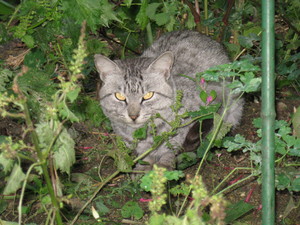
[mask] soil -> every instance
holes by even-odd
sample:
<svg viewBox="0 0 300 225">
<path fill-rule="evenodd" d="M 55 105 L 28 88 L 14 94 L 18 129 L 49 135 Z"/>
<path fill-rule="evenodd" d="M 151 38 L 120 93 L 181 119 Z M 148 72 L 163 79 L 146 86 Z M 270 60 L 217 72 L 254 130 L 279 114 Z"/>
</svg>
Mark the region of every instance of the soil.
<svg viewBox="0 0 300 225">
<path fill-rule="evenodd" d="M 81 194 L 79 198 L 74 197 L 65 201 L 68 208 L 62 211 L 70 221 L 71 220 L 70 211 L 76 212 L 85 202 L 98 185 L 100 185 L 99 178 L 99 173 L 103 179 L 111 174 L 116 170 L 113 159 L 104 156 L 112 142 L 112 138 L 113 134 L 108 134 L 101 128 L 92 127 L 87 123 L 72 124 L 70 131 L 76 135 L 76 163 L 71 172 L 71 181 L 78 184 L 78 188 L 77 192 Z M 121 214 L 121 208 L 127 201 L 132 200 L 137 201 L 139 198 L 148 199 L 152 198 L 148 193 L 139 191 L 137 184 L 131 183 L 128 174 L 121 174 L 115 178 L 100 191 L 94 201 L 93 205 L 99 209 L 101 202 L 108 207 L 112 206 L 105 215 L 103 221 L 107 224 L 145 224 L 142 222 L 147 220 L 149 211 L 147 207 L 148 202 L 138 202 L 145 212 L 145 216 L 137 222 L 132 221 L 135 219 L 123 220 Z M 216 150 L 213 157 L 210 161 L 206 161 L 200 173 L 208 190 L 211 191 L 236 167 L 249 167 L 249 154 L 244 152 L 229 153 L 224 150 Z M 261 224 L 261 184 L 254 178 L 242 183 L 233 189 L 230 189 L 224 193 L 224 197 L 228 202 L 233 203 L 249 198 L 248 203 L 254 206 L 253 210 L 239 220 L 241 224 Z M 299 193 L 290 193 L 286 191 L 276 191 L 276 224 L 300 224 L 300 219 L 299 206 L 300 198 Z M 252 119 L 260 116 L 261 104 L 259 97 L 252 95 L 246 97 L 246 101 L 244 113 L 241 125 L 232 131 L 231 135 L 240 134 L 253 142 L 257 141 L 256 130 L 252 124 Z M 293 107 L 300 106 L 300 99 L 299 94 L 293 88 L 286 88 L 276 91 L 276 107 L 277 119 L 289 121 L 293 112 Z M 40 203 L 33 200 L 29 198 L 25 198 L 25 204 L 32 204 L 31 209 L 28 215 L 23 215 L 24 222 L 30 223 L 42 224 L 46 217 L 46 213 L 42 209 Z M 16 138 L 22 138 L 22 124 L 15 120 L 6 118 L 0 118 L 0 135 L 12 136 Z M 24 52 L 24 48 L 15 41 L 9 45 L 0 47 L 2 53 L 0 58 L 4 59 L 11 55 L 17 56 Z M 12 199 L 8 204 L 7 208 L 1 215 L 1 220 L 12 221 L 17 221 L 17 203 L 16 199 Z M 239 180 L 250 174 L 246 171 L 241 170 L 233 174 L 220 189 L 223 189 L 235 180 Z M 90 213 L 90 209 L 85 211 L 85 217 L 80 219 L 76 224 L 96 224 L 93 218 L 86 220 Z M 186 177 L 193 177 L 198 166 L 197 164 L 185 170 Z M 293 199 L 298 208 L 289 210 L 291 199 Z M 63 176 L 62 180 L 67 184 L 68 179 Z M 86 198 L 83 198 L 84 193 L 86 193 Z M 99 162 L 102 166 L 99 170 Z"/>
</svg>

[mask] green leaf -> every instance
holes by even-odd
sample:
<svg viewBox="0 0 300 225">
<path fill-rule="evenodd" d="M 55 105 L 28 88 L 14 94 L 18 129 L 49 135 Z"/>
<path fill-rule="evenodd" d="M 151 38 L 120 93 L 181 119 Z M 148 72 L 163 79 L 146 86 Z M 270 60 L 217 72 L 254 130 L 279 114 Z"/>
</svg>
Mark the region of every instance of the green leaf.
<svg viewBox="0 0 300 225">
<path fill-rule="evenodd" d="M 13 72 L 7 69 L 1 69 L 0 72 L 0 92 L 2 92 L 6 91 L 6 86 L 12 78 L 14 74 Z"/>
<path fill-rule="evenodd" d="M 141 180 L 140 187 L 144 190 L 148 192 L 151 190 L 152 180 L 150 175 L 154 173 L 155 172 L 151 171 L 149 172 L 142 177 Z"/>
<path fill-rule="evenodd" d="M 202 102 L 206 104 L 208 95 L 205 91 L 202 90 L 200 93 L 200 98 L 202 101 Z"/>
<path fill-rule="evenodd" d="M 226 212 L 226 216 L 225 221 L 227 223 L 231 223 L 237 219 L 244 215 L 254 208 L 254 206 L 241 200 L 242 201 L 236 202 L 238 203 L 233 204 L 227 208 Z"/>
<path fill-rule="evenodd" d="M 137 15 L 135 21 L 136 19 L 136 21 L 139 25 L 142 28 L 140 29 L 145 29 L 148 23 L 148 16 L 147 18 L 146 12 L 148 5 L 148 0 L 142 0 L 140 9 Z"/>
<path fill-rule="evenodd" d="M 79 118 L 72 112 L 66 104 L 65 102 L 60 102 L 58 105 L 59 112 L 60 116 L 64 119 L 68 119 L 72 122 L 79 122 Z"/>
<path fill-rule="evenodd" d="M 151 3 L 151 5 L 150 3 L 146 9 L 146 14 L 150 19 L 154 20 L 156 15 L 156 12 L 158 8 L 159 7 L 163 4 L 161 3 Z"/>
<path fill-rule="evenodd" d="M 1 153 L 0 156 L 0 163 L 3 167 L 3 170 L 6 175 L 9 171 L 11 171 L 12 168 L 14 164 L 14 160 L 12 159 L 6 158 L 4 153 Z"/>
<path fill-rule="evenodd" d="M 6 200 L 0 199 L 0 216 L 7 208 L 8 204 Z M 0 221 L 1 223 L 1 219 Z"/>
<path fill-rule="evenodd" d="M 171 19 L 169 15 L 166 13 L 159 13 L 155 15 L 155 22 L 156 22 L 158 26 L 166 25 L 170 20 Z"/>
<path fill-rule="evenodd" d="M 151 216 L 149 220 L 149 225 L 163 225 L 165 224 L 164 220 L 165 222 L 165 216 L 166 218 L 165 214 L 158 214 L 156 213 L 152 215 Z"/>
<path fill-rule="evenodd" d="M 34 48 L 35 44 L 34 38 L 30 35 L 26 35 L 22 37 L 21 40 L 30 48 Z"/>
<path fill-rule="evenodd" d="M 132 201 L 128 201 L 122 208 L 121 210 L 121 214 L 123 218 L 128 218 L 133 217 L 137 220 L 141 219 L 143 216 L 144 212 L 142 208 L 138 205 L 138 203 Z"/>
<path fill-rule="evenodd" d="M 3 194 L 6 195 L 14 193 L 21 187 L 21 182 L 25 180 L 25 175 L 22 170 L 19 164 L 15 164 L 11 173 L 9 177 L 5 188 Z"/>
<path fill-rule="evenodd" d="M 98 210 L 100 216 L 103 216 L 110 212 L 110 209 L 104 204 L 103 200 L 100 199 L 99 201 L 96 201 L 95 206 L 96 204 L 97 212 Z"/>
<path fill-rule="evenodd" d="M 178 180 L 183 177 L 184 177 L 184 173 L 182 171 L 178 170 L 173 170 L 175 171 L 166 171 L 164 172 L 164 176 L 166 177 L 168 181 L 174 180 Z"/>
<path fill-rule="evenodd" d="M 200 106 L 200 110 L 198 111 L 196 111 L 188 112 L 188 115 L 193 118 L 195 117 L 204 116 L 199 119 L 200 120 L 209 119 L 213 118 L 213 114 L 217 112 L 221 105 L 222 104 L 211 104 L 207 106 Z"/>
<path fill-rule="evenodd" d="M 146 139 L 147 135 L 147 132 L 148 126 L 146 123 L 146 125 L 142 127 L 137 129 L 138 130 L 135 130 L 133 134 L 133 138 L 140 140 Z"/>
<path fill-rule="evenodd" d="M 67 97 L 70 101 L 72 104 L 76 98 L 77 98 L 80 91 L 80 88 L 79 87 L 75 89 L 71 91 L 70 90 L 67 94 Z"/>
<path fill-rule="evenodd" d="M 276 175 L 275 181 L 275 185 L 278 191 L 279 190 L 283 190 L 289 188 L 290 188 L 291 184 L 290 178 L 285 174 L 283 173 Z"/>
<path fill-rule="evenodd" d="M 75 160 L 75 151 L 74 149 L 75 143 L 74 141 L 69 134 L 66 129 L 63 129 L 59 135 L 55 143 L 54 148 L 54 163 L 56 168 L 62 170 L 60 171 L 65 172 L 69 175 L 70 175 L 70 169 L 73 164 L 74 164 Z"/>
<path fill-rule="evenodd" d="M 300 177 L 297 178 L 292 181 L 291 187 L 293 191 L 300 192 Z"/>
<path fill-rule="evenodd" d="M 179 170 L 182 170 L 191 166 L 192 165 L 196 164 L 197 162 L 197 157 L 195 153 L 193 152 L 186 152 L 184 153 L 183 153 L 177 156 L 177 166 Z"/>
</svg>

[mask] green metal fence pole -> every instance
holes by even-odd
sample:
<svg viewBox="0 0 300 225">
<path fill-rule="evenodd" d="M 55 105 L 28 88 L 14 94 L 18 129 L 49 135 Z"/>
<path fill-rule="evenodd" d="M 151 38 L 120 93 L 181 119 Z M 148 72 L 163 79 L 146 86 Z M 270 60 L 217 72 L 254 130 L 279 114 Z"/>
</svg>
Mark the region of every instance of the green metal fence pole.
<svg viewBox="0 0 300 225">
<path fill-rule="evenodd" d="M 262 27 L 263 31 L 262 40 L 262 108 L 261 115 L 263 123 L 262 126 L 262 180 L 262 225 L 271 225 L 275 223 L 275 174 L 274 170 L 275 150 L 275 135 L 274 131 L 275 115 L 275 85 L 274 64 L 275 66 L 274 47 L 275 43 L 274 36 L 274 0 L 262 0 Z"/>
</svg>

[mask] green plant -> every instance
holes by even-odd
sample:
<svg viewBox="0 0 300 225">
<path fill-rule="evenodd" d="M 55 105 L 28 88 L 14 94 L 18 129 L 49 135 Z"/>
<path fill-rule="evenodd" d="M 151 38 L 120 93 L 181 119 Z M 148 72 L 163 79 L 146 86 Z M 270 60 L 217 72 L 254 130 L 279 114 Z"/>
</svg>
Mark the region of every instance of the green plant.
<svg viewBox="0 0 300 225">
<path fill-rule="evenodd" d="M 22 72 L 15 76 L 12 89 L 14 93 L 10 95 L 5 92 L 0 92 L 0 111 L 2 118 L 7 116 L 20 119 L 25 122 L 27 128 L 24 132 L 24 135 L 30 134 L 31 138 L 30 142 L 26 143 L 22 140 L 14 140 L 10 137 L 6 137 L 0 146 L 1 151 L 0 158 L 0 163 L 8 176 L 8 180 L 3 194 L 9 194 L 14 193 L 22 186 L 21 196 L 19 202 L 19 223 L 22 223 L 22 203 L 26 186 L 29 176 L 34 169 L 40 173 L 43 174 L 51 200 L 53 213 L 58 224 L 62 224 L 62 220 L 60 214 L 60 204 L 58 198 L 62 196 L 62 191 L 58 176 L 52 176 L 51 178 L 56 180 L 55 192 L 50 179 L 49 171 L 55 171 L 60 170 L 70 175 L 70 168 L 75 161 L 74 142 L 64 126 L 65 121 L 78 121 L 78 119 L 69 109 L 68 104 L 74 102 L 80 92 L 80 88 L 78 84 L 79 79 L 82 77 L 81 73 L 83 61 L 86 56 L 84 40 L 85 32 L 85 26 L 84 24 L 78 44 L 78 48 L 74 52 L 73 59 L 70 63 L 70 69 L 67 81 L 64 77 L 59 76 L 59 87 L 52 96 L 52 102 L 47 101 L 46 97 L 39 100 L 38 105 L 43 111 L 43 115 L 39 117 L 38 121 L 34 122 L 28 106 L 28 91 L 26 89 L 26 85 L 22 87 L 19 83 L 20 78 L 28 73 L 28 68 L 24 66 Z M 26 174 L 23 171 L 22 164 L 25 159 L 31 162 Z M 36 92 L 41 94 L 41 91 Z"/>
<path fill-rule="evenodd" d="M 276 149 L 275 149 L 277 156 L 276 162 L 277 166 L 276 175 L 276 189 L 281 190 L 287 189 L 291 192 L 300 192 L 300 180 L 297 176 L 298 172 L 297 173 L 296 167 L 300 166 L 297 162 L 300 155 L 300 139 L 292 135 L 292 130 L 286 121 L 281 120 L 275 122 L 275 137 Z M 224 146 L 229 152 L 234 151 L 242 150 L 244 152 L 249 152 L 252 166 L 256 171 L 256 176 L 259 176 L 259 181 L 260 183 L 261 165 L 262 161 L 261 148 L 261 140 L 255 143 L 247 140 L 239 134 L 234 137 L 234 140 L 228 140 L 224 142 Z M 261 139 L 261 119 L 259 118 L 253 121 L 254 126 L 258 129 L 257 134 Z M 295 163 L 288 162 L 288 160 L 291 156 L 295 159 Z M 279 169 L 278 165 L 282 165 Z"/>
</svg>

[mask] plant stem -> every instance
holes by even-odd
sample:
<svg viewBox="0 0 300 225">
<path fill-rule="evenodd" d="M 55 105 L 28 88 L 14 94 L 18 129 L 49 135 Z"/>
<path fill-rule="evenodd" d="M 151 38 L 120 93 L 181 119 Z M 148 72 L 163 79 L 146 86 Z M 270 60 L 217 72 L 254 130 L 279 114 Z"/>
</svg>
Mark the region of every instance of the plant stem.
<svg viewBox="0 0 300 225">
<path fill-rule="evenodd" d="M 238 168 L 234 168 L 223 180 L 219 183 L 217 187 L 215 187 L 213 191 L 211 193 L 212 196 L 218 189 L 231 175 L 238 170 L 255 170 L 252 168 L 242 168 L 236 167 Z M 232 185 L 228 187 L 231 187 L 236 184 L 239 182 L 237 182 Z M 223 192 L 223 189 L 222 191 L 217 194 L 219 194 Z"/>
<path fill-rule="evenodd" d="M 49 192 L 50 196 L 53 206 L 57 224 L 59 225 L 63 224 L 62 221 L 60 214 L 59 205 L 54 192 L 50 177 L 48 171 L 45 158 L 39 146 L 39 143 L 38 136 L 34 128 L 33 123 L 31 119 L 25 96 L 21 96 L 23 97 L 23 104 L 25 116 L 26 123 L 29 129 L 32 130 L 31 135 L 32 140 L 36 151 L 38 156 L 38 159 L 42 169 L 44 178 L 46 182 L 47 188 Z"/>
<path fill-rule="evenodd" d="M 41 163 L 35 163 L 31 165 L 28 170 L 25 177 L 25 180 L 24 180 L 21 192 L 20 197 L 18 208 L 18 217 L 19 217 L 18 221 L 19 225 L 23 224 L 22 223 L 22 204 L 25 190 L 28 178 L 30 174 L 32 169 L 36 166 L 40 164 Z"/>
</svg>

